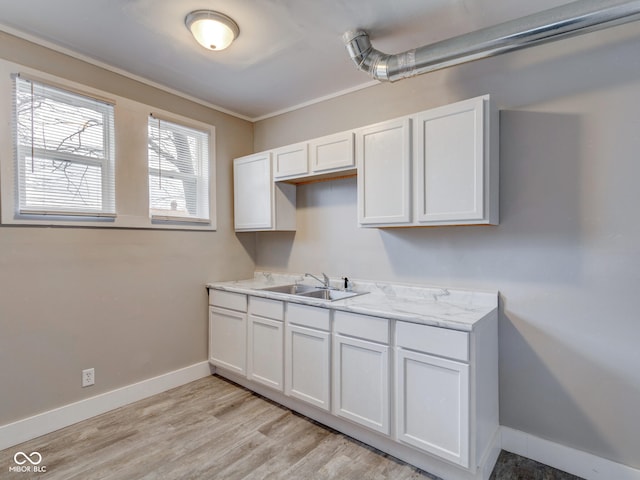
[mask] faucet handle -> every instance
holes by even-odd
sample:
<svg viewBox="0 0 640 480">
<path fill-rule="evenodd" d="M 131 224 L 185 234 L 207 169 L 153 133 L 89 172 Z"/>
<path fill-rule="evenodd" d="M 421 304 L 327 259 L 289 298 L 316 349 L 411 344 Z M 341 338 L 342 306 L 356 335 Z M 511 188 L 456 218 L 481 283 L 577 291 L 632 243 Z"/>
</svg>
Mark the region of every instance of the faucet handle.
<svg viewBox="0 0 640 480">
<path fill-rule="evenodd" d="M 349 279 L 345 276 L 346 277 L 342 277 L 342 279 L 344 282 L 344 290 L 349 290 L 350 288 L 350 283 Z"/>
</svg>

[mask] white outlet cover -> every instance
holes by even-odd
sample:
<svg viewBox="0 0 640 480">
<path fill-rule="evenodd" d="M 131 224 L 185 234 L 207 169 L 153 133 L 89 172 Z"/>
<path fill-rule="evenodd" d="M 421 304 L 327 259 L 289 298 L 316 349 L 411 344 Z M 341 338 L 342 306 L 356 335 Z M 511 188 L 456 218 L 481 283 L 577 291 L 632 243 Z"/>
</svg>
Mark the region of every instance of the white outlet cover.
<svg viewBox="0 0 640 480">
<path fill-rule="evenodd" d="M 85 387 L 90 386 L 95 384 L 95 369 L 93 368 L 89 368 L 91 369 L 86 369 L 82 371 L 82 387 Z"/>
</svg>

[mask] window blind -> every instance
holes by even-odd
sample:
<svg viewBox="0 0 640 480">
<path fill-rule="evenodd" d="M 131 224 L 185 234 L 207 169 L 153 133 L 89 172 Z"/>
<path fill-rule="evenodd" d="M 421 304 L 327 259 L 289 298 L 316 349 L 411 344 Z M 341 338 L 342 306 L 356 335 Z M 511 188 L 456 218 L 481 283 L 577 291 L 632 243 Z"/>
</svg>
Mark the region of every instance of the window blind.
<svg viewBox="0 0 640 480">
<path fill-rule="evenodd" d="M 18 210 L 20 214 L 52 215 L 115 216 L 114 121 L 114 105 L 104 101 L 18 76 L 15 80 L 15 133 Z"/>
<path fill-rule="evenodd" d="M 210 222 L 209 201 L 209 133 L 194 128 L 169 121 L 150 115 L 148 126 L 149 131 L 148 146 L 149 194 L 150 215 L 153 219 L 173 221 Z"/>
</svg>

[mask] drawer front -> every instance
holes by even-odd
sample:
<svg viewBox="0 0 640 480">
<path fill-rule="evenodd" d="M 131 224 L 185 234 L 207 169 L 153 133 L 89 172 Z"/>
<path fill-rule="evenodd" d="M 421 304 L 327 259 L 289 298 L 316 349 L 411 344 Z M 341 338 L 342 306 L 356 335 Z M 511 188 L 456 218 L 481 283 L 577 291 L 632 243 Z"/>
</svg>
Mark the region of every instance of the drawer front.
<svg viewBox="0 0 640 480">
<path fill-rule="evenodd" d="M 263 317 L 282 321 L 284 318 L 284 302 L 279 300 L 275 300 L 251 296 L 249 299 L 249 313 Z"/>
<path fill-rule="evenodd" d="M 287 321 L 292 324 L 328 331 L 330 330 L 330 310 L 322 308 L 292 303 L 288 303 L 287 310 Z"/>
<path fill-rule="evenodd" d="M 417 351 L 459 360 L 469 362 L 469 333 L 442 328 L 397 321 L 396 323 L 397 346 Z"/>
<path fill-rule="evenodd" d="M 247 312 L 247 295 L 213 289 L 210 289 L 209 294 L 209 304 L 215 306 L 243 312 Z"/>
<path fill-rule="evenodd" d="M 334 328 L 337 333 L 385 344 L 389 344 L 389 320 L 382 318 L 365 315 L 339 311 L 336 311 L 334 315 Z"/>
</svg>

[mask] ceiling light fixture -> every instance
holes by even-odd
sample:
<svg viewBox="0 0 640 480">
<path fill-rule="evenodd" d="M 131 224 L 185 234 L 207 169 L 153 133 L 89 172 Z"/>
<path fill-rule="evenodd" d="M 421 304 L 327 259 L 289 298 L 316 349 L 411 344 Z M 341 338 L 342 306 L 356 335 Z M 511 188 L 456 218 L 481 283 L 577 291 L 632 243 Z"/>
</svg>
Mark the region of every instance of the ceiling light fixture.
<svg viewBox="0 0 640 480">
<path fill-rule="evenodd" d="M 204 47 L 210 50 L 218 51 L 227 48 L 239 34 L 239 27 L 231 18 L 221 13 L 209 10 L 197 10 L 188 14 L 185 19 L 185 25 L 191 32 L 197 41 Z"/>
</svg>

